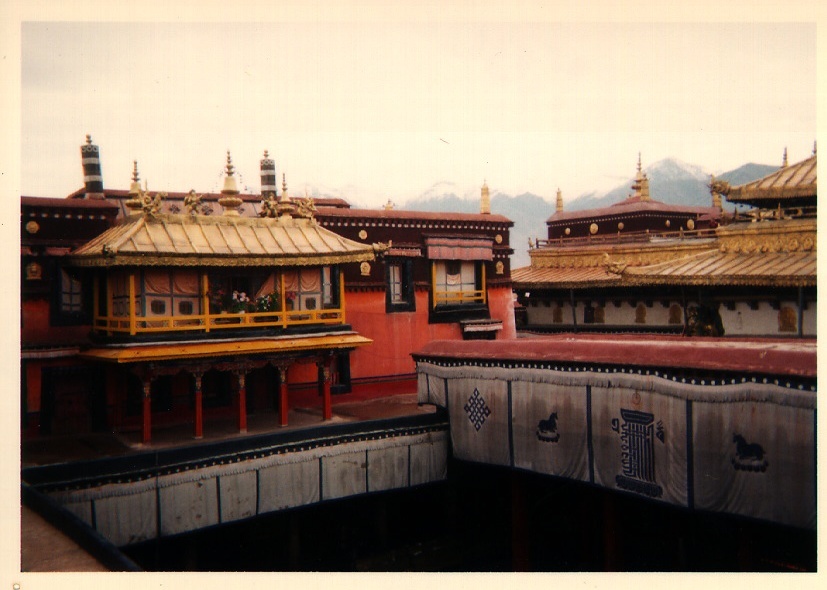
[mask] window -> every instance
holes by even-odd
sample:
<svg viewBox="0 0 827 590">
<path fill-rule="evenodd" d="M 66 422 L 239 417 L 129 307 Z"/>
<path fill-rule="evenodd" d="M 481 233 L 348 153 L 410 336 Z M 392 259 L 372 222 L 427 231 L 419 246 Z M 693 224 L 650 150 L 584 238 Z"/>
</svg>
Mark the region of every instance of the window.
<svg viewBox="0 0 827 590">
<path fill-rule="evenodd" d="M 483 263 L 471 261 L 447 260 L 447 261 L 434 261 L 434 306 L 445 305 L 485 304 L 485 292 L 483 286 Z"/>
<path fill-rule="evenodd" d="M 79 279 L 72 276 L 63 269 L 61 269 L 60 294 L 60 309 L 61 313 L 78 314 L 82 312 L 82 285 Z"/>
<path fill-rule="evenodd" d="M 401 260 L 399 261 L 389 261 L 386 265 L 386 277 L 387 285 L 386 308 L 386 312 L 407 311 L 415 311 L 415 299 L 412 276 L 412 263 L 408 260 Z"/>
<path fill-rule="evenodd" d="M 166 313 L 166 302 L 162 300 L 155 299 L 150 302 L 150 308 L 153 315 L 162 315 Z"/>
<path fill-rule="evenodd" d="M 90 322 L 91 300 L 92 302 L 91 282 L 85 283 L 77 273 L 56 267 L 54 276 L 53 289 L 51 293 L 51 307 L 49 320 L 52 325 L 80 325 Z"/>
</svg>

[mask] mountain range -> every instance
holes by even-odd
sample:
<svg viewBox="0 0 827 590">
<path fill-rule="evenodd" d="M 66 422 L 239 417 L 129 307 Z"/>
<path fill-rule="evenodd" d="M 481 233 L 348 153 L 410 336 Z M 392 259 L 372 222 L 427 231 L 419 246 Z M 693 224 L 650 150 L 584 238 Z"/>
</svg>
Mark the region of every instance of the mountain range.
<svg viewBox="0 0 827 590">
<path fill-rule="evenodd" d="M 511 260 L 513 269 L 529 265 L 528 239 L 546 238 L 546 221 L 555 211 L 556 195 L 548 198 L 528 192 L 514 196 L 499 192 L 491 195 L 491 213 L 504 215 L 515 222 L 510 234 L 510 242 L 514 252 Z M 691 206 L 711 206 L 711 197 L 707 186 L 711 175 L 697 166 L 669 158 L 654 163 L 643 170 L 650 180 L 650 194 L 652 199 L 666 203 Z M 421 195 L 408 201 L 400 208 L 405 210 L 474 213 L 479 212 L 479 193 L 458 196 L 458 187 L 447 181 L 435 184 Z M 631 194 L 634 177 L 605 193 L 585 193 L 564 203 L 565 209 L 571 211 L 605 207 L 621 201 Z M 777 166 L 772 166 L 749 163 L 728 172 L 716 175 L 716 179 L 725 180 L 735 186 L 763 177 L 777 170 Z"/>
</svg>

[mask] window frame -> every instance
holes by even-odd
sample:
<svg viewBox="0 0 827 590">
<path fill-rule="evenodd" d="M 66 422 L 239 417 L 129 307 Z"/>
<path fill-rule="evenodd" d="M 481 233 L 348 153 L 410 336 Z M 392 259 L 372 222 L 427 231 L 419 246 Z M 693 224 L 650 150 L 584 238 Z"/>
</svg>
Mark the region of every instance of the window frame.
<svg viewBox="0 0 827 590">
<path fill-rule="evenodd" d="M 413 277 L 413 264 L 411 260 L 399 259 L 388 259 L 385 264 L 386 308 L 386 313 L 404 312 L 415 311 L 416 307 L 415 302 L 415 293 Z M 394 301 L 393 285 L 397 283 L 393 279 L 393 269 L 399 268 L 399 300 Z"/>
</svg>

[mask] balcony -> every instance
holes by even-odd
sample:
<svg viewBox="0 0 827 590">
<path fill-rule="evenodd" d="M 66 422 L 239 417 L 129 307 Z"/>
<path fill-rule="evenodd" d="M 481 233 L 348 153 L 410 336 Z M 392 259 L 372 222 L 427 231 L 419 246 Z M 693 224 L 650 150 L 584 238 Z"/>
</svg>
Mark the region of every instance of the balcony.
<svg viewBox="0 0 827 590">
<path fill-rule="evenodd" d="M 126 314 L 97 313 L 93 319 L 93 330 L 96 334 L 108 336 L 119 335 L 133 336 L 166 333 L 208 333 L 232 330 L 288 329 L 294 327 L 315 325 L 322 326 L 336 326 L 345 324 L 344 279 L 339 281 L 338 307 L 318 307 L 318 296 L 307 301 L 304 297 L 293 302 L 282 297 L 278 304 L 278 309 L 271 311 L 210 311 L 208 284 L 204 282 L 204 289 L 199 298 L 206 313 L 155 315 L 148 316 L 139 313 L 139 297 L 135 296 L 134 282 L 130 286 L 131 294 L 124 305 Z M 96 298 L 93 309 L 100 310 L 99 303 Z"/>
</svg>

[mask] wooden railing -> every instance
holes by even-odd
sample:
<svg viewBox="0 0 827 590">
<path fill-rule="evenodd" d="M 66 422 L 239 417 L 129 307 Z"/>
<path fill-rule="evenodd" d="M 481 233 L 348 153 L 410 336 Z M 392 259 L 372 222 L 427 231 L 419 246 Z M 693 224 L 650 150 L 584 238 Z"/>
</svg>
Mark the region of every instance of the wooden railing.
<svg viewBox="0 0 827 590">
<path fill-rule="evenodd" d="M 344 308 L 305 310 L 291 310 L 272 312 L 253 312 L 206 314 L 195 314 L 183 316 L 157 317 L 136 316 L 133 320 L 125 316 L 97 316 L 94 321 L 94 329 L 99 332 L 131 334 L 169 332 L 197 331 L 206 332 L 225 329 L 256 329 L 270 327 L 285 328 L 291 326 L 312 324 L 335 325 L 344 323 Z"/>
<path fill-rule="evenodd" d="M 457 291 L 446 291 L 434 290 L 434 305 L 449 305 L 475 303 L 485 303 L 485 290 Z"/>
<path fill-rule="evenodd" d="M 148 317 L 137 314 L 135 307 L 135 282 L 133 274 L 129 282 L 130 314 L 125 316 L 103 315 L 97 314 L 93 320 L 93 331 L 106 334 L 126 334 L 133 335 L 149 333 L 188 332 L 210 332 L 214 330 L 239 329 L 284 328 L 301 325 L 340 325 L 345 323 L 345 293 L 344 278 L 339 279 L 339 308 L 307 309 L 290 310 L 289 305 L 282 294 L 282 306 L 289 308 L 275 311 L 246 311 L 235 313 L 228 312 Z M 201 298 L 203 309 L 209 309 L 208 284 L 204 278 Z M 96 278 L 95 285 L 94 309 L 98 309 L 98 283 Z M 285 293 L 282 277 L 281 294 Z"/>
<path fill-rule="evenodd" d="M 701 230 L 655 231 L 648 231 L 594 235 L 571 237 L 560 237 L 552 239 L 536 239 L 536 248 L 559 246 L 577 246 L 607 244 L 642 243 L 647 243 L 665 239 L 672 240 L 688 240 L 702 238 L 713 238 L 716 234 L 715 229 L 703 229 Z"/>
</svg>

